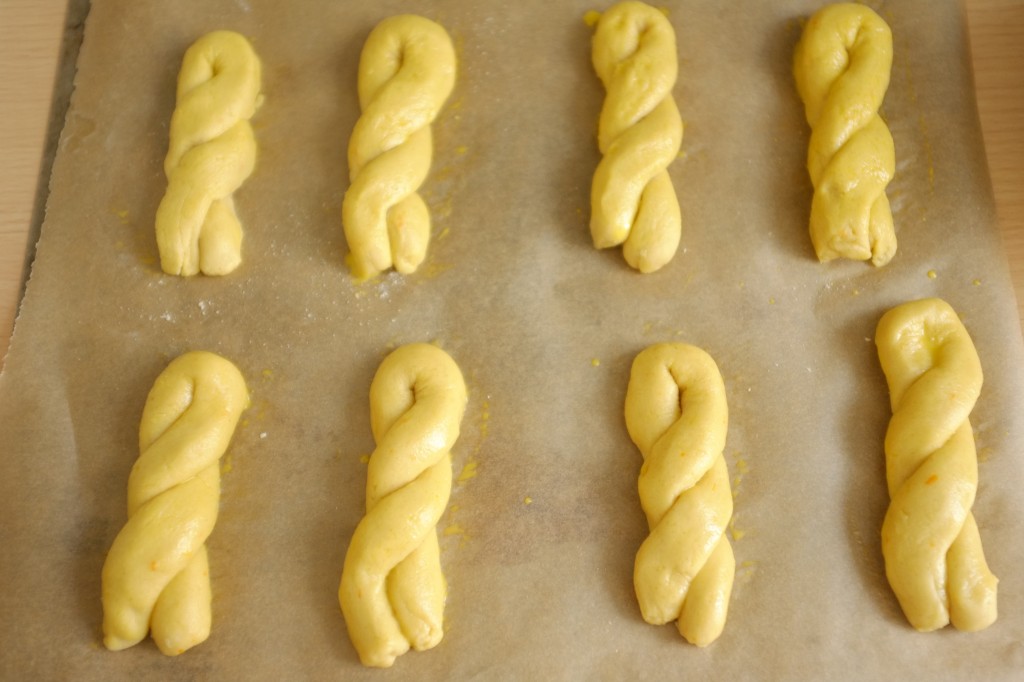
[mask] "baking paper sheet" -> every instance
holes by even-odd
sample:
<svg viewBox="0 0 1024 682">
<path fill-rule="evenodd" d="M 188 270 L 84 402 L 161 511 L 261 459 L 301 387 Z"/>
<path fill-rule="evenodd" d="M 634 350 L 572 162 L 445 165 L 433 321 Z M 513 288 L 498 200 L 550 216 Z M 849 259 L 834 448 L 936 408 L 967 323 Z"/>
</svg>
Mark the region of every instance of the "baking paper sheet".
<svg viewBox="0 0 1024 682">
<path fill-rule="evenodd" d="M 686 126 L 682 156 L 670 169 L 685 221 L 681 250 L 664 270 L 644 277 L 626 267 L 619 251 L 596 252 L 588 242 L 589 185 L 599 158 L 594 134 L 604 92 L 590 65 L 589 2 L 104 2 L 91 8 L 37 255 L 0 386 L 0 642 L 0 676 L 11 679 L 868 679 L 1012 679 L 1024 668 L 1023 518 L 1022 347 L 1014 300 L 999 240 L 974 101 L 963 15 L 956 2 L 874 2 L 896 36 L 892 82 L 882 110 L 895 139 L 899 170 L 889 190 L 901 246 L 882 271 L 860 262 L 817 263 L 806 230 L 811 191 L 804 166 L 808 132 L 789 69 L 801 22 L 819 2 L 663 2 L 677 34 L 680 66 L 675 95 Z M 990 566 L 1000 578 L 1000 619 L 984 633 L 917 633 L 908 626 L 885 580 L 878 533 L 887 504 L 882 443 L 890 408 L 871 337 L 880 314 L 899 302 L 937 294 L 961 313 L 981 356 L 987 380 L 972 418 L 979 450 L 980 485 L 975 509 Z M 125 520 L 126 481 L 137 452 L 137 425 L 148 390 L 169 360 L 190 349 L 210 349 L 236 362 L 253 397 L 225 460 L 220 518 L 209 541 L 215 626 L 210 641 L 175 659 L 164 658 L 148 639 L 124 653 L 101 647 L 100 573 L 106 552 Z M 433 340 L 449 351 L 464 371 L 471 397 L 453 460 L 456 485 L 439 529 L 449 589 L 446 638 L 434 651 L 405 654 L 388 673 L 362 669 L 347 636 L 336 595 L 345 549 L 364 508 L 365 456 L 371 452 L 368 387 L 381 358 L 397 344 Z M 736 495 L 733 543 L 739 568 L 723 637 L 705 650 L 687 645 L 673 629 L 643 623 L 632 590 L 632 561 L 647 531 L 635 489 L 641 458 L 626 434 L 621 412 L 631 360 L 642 348 L 659 341 L 693 342 L 713 354 L 724 375 L 730 410 L 727 458 Z M 448 28 L 460 56 L 457 87 L 436 124 L 434 168 L 422 191 L 435 218 L 430 253 L 419 273 L 356 285 L 344 268 L 340 208 L 347 181 L 346 144 L 357 117 L 356 72 L 361 45 L 378 20 L 403 11 L 424 14 Z M 223 27 L 248 35 L 263 62 L 265 102 L 253 121 L 260 151 L 256 170 L 235 197 L 245 228 L 244 265 L 230 277 L 181 279 L 159 272 L 152 219 L 166 183 L 161 170 L 181 54 L 198 35 Z"/>
</svg>

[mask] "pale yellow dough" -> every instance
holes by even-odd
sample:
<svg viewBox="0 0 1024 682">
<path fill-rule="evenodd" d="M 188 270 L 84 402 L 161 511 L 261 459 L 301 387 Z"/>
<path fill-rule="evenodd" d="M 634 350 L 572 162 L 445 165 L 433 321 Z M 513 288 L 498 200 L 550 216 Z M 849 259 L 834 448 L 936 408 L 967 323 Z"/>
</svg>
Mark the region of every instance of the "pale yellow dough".
<svg viewBox="0 0 1024 682">
<path fill-rule="evenodd" d="M 643 618 L 650 624 L 663 624 L 676 619 L 678 631 L 691 643 L 704 647 L 718 638 L 724 628 L 735 571 L 735 559 L 725 532 L 734 508 L 727 468 L 722 453 L 726 439 L 728 412 L 724 384 L 714 360 L 702 349 L 684 344 L 656 344 L 639 353 L 633 364 L 625 401 L 625 420 L 630 436 L 645 458 L 639 478 L 640 500 L 651 531 L 637 553 L 634 570 L 634 585 Z"/>
<path fill-rule="evenodd" d="M 431 231 L 429 211 L 418 190 L 429 172 L 433 150 L 431 125 L 454 87 L 456 68 L 455 50 L 448 35 L 440 25 L 417 15 L 399 15 L 381 21 L 368 36 L 361 55 L 358 76 L 359 99 L 362 111 L 349 140 L 348 159 L 351 184 L 343 201 L 342 222 L 350 252 L 346 260 L 356 280 L 366 280 L 392 267 L 403 274 L 415 271 L 425 257 Z"/>
<path fill-rule="evenodd" d="M 893 258 L 897 247 L 892 214 L 885 190 L 895 173 L 895 153 L 892 135 L 878 113 L 889 84 L 892 56 L 892 36 L 887 23 L 865 5 L 848 3 L 825 6 L 808 21 L 795 53 L 794 72 L 797 88 L 805 104 L 806 118 L 812 129 L 807 160 L 808 171 L 814 187 L 810 219 L 810 235 L 819 260 L 828 261 L 837 258 L 868 260 L 880 267 Z"/>
<path fill-rule="evenodd" d="M 452 483 L 451 449 L 458 436 L 467 398 L 464 381 L 456 363 L 440 348 L 427 344 L 412 344 L 395 349 L 380 365 L 370 388 L 371 427 L 377 446 L 369 460 L 366 491 L 366 515 L 357 526 L 346 555 L 339 591 L 339 600 L 352 642 L 365 666 L 388 667 L 411 647 L 423 651 L 437 645 L 443 637 L 443 613 L 447 587 L 441 570 L 436 525 L 447 505 Z"/>
<path fill-rule="evenodd" d="M 220 491 L 219 458 L 225 452 L 240 415 L 248 404 L 247 388 L 237 368 L 227 360 L 209 352 L 190 352 L 174 360 L 158 377 L 146 401 L 140 425 L 140 455 L 132 469 L 128 484 L 128 521 L 115 539 L 102 569 L 103 639 L 107 649 L 120 650 L 140 642 L 149 631 L 162 653 L 175 656 L 208 639 L 211 623 L 211 594 L 205 542 L 216 521 Z"/>
<path fill-rule="evenodd" d="M 910 624 L 920 631 L 931 631 L 951 623 L 959 630 L 974 631 L 989 627 L 997 618 L 997 578 L 989 571 L 983 552 L 979 532 L 971 510 L 977 490 L 977 457 L 969 417 L 982 387 L 982 370 L 974 345 L 954 310 L 941 299 L 925 299 L 897 306 L 884 315 L 877 326 L 876 341 L 880 362 L 888 383 L 893 414 L 885 438 L 887 481 L 891 502 L 882 526 L 882 547 L 888 579 Z"/>
<path fill-rule="evenodd" d="M 241 261 L 242 228 L 234 209 L 233 194 L 251 174 L 255 164 L 256 145 L 249 121 L 260 102 L 261 64 L 246 38 L 231 31 L 215 31 L 200 38 L 186 51 L 178 78 L 176 107 L 171 120 L 169 149 L 163 166 L 169 183 L 156 215 L 156 234 L 162 269 L 169 274 L 191 276 L 201 272 L 207 275 L 223 275 L 235 270 Z"/>
<path fill-rule="evenodd" d="M 598 20 L 592 46 L 593 65 L 607 92 L 599 119 L 598 144 L 603 156 L 592 181 L 590 230 L 595 247 L 601 249 L 622 245 L 624 258 L 630 266 L 646 273 L 658 270 L 672 259 L 680 242 L 681 230 L 680 208 L 667 168 L 678 155 L 683 135 L 683 124 L 672 94 L 678 71 L 675 36 L 672 26 L 662 12 L 641 2 L 621 2 L 603 13 Z"/>
</svg>

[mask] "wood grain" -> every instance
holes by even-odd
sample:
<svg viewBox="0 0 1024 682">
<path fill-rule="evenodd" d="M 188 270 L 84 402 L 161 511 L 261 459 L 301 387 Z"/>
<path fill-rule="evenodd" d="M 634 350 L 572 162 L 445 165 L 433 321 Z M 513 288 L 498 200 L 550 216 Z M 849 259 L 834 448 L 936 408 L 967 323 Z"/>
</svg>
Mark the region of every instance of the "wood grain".
<svg viewBox="0 0 1024 682">
<path fill-rule="evenodd" d="M 976 93 L 1000 227 L 1009 263 L 1018 305 L 1018 315 L 1024 326 L 1024 0 L 973 0 L 967 3 L 969 32 L 971 41 Z"/>
<path fill-rule="evenodd" d="M 39 177 L 47 144 L 47 136 L 56 75 L 62 52 L 62 40 L 69 29 L 64 19 L 69 15 L 67 0 L 4 0 L 0 5 L 0 131 L 0 148 L 4 157 L 0 169 L 0 356 L 5 356 L 23 286 L 28 240 L 42 219 L 40 182 L 44 188 L 47 180 Z M 997 213 L 1017 297 L 1019 318 L 1024 321 L 1024 0 L 968 0 L 966 4 L 979 110 L 996 202 Z M 72 6 L 81 15 L 82 0 L 72 0 Z"/>
<path fill-rule="evenodd" d="M 5 356 L 21 292 L 26 263 L 27 242 L 33 223 L 55 78 L 61 52 L 67 3 L 60 0 L 4 0 L 0 5 L 0 122 L 0 149 L 3 153 L 3 161 L 0 165 L 0 356 Z"/>
</svg>

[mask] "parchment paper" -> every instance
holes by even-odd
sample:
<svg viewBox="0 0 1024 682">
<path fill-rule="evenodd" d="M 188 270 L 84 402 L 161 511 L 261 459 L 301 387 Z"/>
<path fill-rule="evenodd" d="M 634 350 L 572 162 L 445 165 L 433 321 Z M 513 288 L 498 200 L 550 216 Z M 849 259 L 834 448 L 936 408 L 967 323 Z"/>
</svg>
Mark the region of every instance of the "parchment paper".
<svg viewBox="0 0 1024 682">
<path fill-rule="evenodd" d="M 1022 342 L 998 234 L 974 101 L 963 15 L 956 2 L 876 2 L 895 35 L 895 64 L 883 111 L 897 142 L 898 170 L 890 189 L 900 243 L 895 260 L 882 270 L 855 262 L 817 263 L 806 232 L 811 192 L 804 165 L 809 133 L 789 70 L 801 22 L 819 2 L 728 3 L 664 1 L 678 37 L 680 75 L 675 94 L 686 125 L 682 156 L 670 169 L 685 220 L 681 251 L 663 271 L 643 277 L 627 267 L 618 251 L 596 252 L 588 242 L 589 185 L 599 159 L 594 132 L 604 92 L 591 67 L 586 10 L 605 7 L 586 2 L 141 2 L 97 1 L 89 16 L 71 106 L 55 163 L 45 225 L 0 388 L 0 642 L 0 676 L 9 679 L 864 679 L 1012 679 L 1024 668 L 1022 395 Z M 878 533 L 887 504 L 882 444 L 890 407 L 872 338 L 879 315 L 899 302 L 934 295 L 947 299 L 962 315 L 982 358 L 987 380 L 972 417 L 981 459 L 976 513 L 989 563 L 1000 579 L 1000 620 L 982 633 L 917 633 L 908 626 L 885 580 Z M 224 462 L 221 514 L 209 543 L 216 619 L 211 640 L 175 660 L 163 657 L 150 641 L 115 654 L 101 647 L 100 571 L 106 552 L 125 520 L 126 482 L 137 453 L 137 422 L 152 382 L 170 359 L 190 349 L 209 349 L 232 359 L 245 374 L 253 399 Z M 446 638 L 435 650 L 402 656 L 390 672 L 364 670 L 348 640 L 336 595 L 345 549 L 363 512 L 370 380 L 383 356 L 398 343 L 434 340 L 448 350 L 464 371 L 471 397 L 454 458 L 452 505 L 441 523 L 442 559 L 449 586 Z M 635 488 L 641 459 L 623 427 L 622 407 L 631 360 L 642 348 L 659 341 L 686 341 L 709 350 L 724 374 L 731 413 L 726 454 L 736 493 L 734 542 L 739 569 L 725 633 L 706 650 L 687 645 L 672 628 L 644 624 L 632 592 L 632 562 L 646 531 Z M 435 220 L 430 255 L 419 273 L 356 286 L 344 268 L 340 208 L 347 181 L 346 144 L 357 117 L 356 62 L 366 35 L 380 19 L 399 12 L 424 13 L 450 30 L 460 58 L 457 88 L 435 127 L 435 161 L 423 191 Z M 244 264 L 230 277 L 181 279 L 159 272 L 152 220 L 166 183 L 161 170 L 181 54 L 198 35 L 223 27 L 249 35 L 264 65 L 265 103 L 255 117 L 258 168 L 235 197 L 245 227 Z"/>
</svg>

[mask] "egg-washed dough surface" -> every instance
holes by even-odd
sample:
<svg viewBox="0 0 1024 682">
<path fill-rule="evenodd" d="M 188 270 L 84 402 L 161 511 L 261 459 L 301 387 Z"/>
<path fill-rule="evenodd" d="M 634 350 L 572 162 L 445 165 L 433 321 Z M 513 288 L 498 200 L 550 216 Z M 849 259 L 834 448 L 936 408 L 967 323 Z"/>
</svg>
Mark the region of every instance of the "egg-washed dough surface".
<svg viewBox="0 0 1024 682">
<path fill-rule="evenodd" d="M 882 113 L 894 134 L 899 168 L 889 188 L 901 249 L 883 271 L 855 261 L 818 264 L 805 232 L 811 192 L 805 168 L 808 131 L 790 70 L 801 22 L 819 3 L 667 3 L 681 61 L 675 96 L 686 126 L 682 157 L 669 167 L 684 219 L 680 250 L 660 272 L 639 276 L 614 252 L 595 252 L 588 234 L 590 180 L 599 158 L 594 136 L 604 91 L 590 63 L 589 3 L 357 3 L 187 2 L 176 5 L 109 0 L 92 8 L 33 273 L 0 386 L 0 555 L 3 679 L 377 679 L 380 672 L 361 669 L 335 597 L 345 549 L 363 512 L 366 466 L 360 459 L 373 450 L 366 397 L 375 369 L 393 345 L 437 339 L 464 372 L 470 398 L 454 458 L 452 501 L 439 526 L 442 566 L 449 585 L 445 640 L 431 651 L 402 657 L 387 675 L 403 679 L 658 679 L 685 671 L 695 679 L 1012 678 L 1024 665 L 1024 545 L 1017 530 L 1024 513 L 1022 341 L 998 238 L 971 89 L 962 18 L 955 1 L 873 4 L 894 31 L 894 66 Z M 974 510 L 1000 590 L 1000 620 L 981 633 L 918 633 L 908 626 L 885 580 L 879 533 L 887 505 L 883 445 L 889 399 L 871 339 L 880 315 L 895 304 L 937 295 L 957 309 L 976 344 L 987 379 L 972 416 L 979 456 L 979 492 Z M 106 551 L 124 521 L 126 477 L 135 458 L 140 407 L 159 370 L 183 351 L 202 347 L 234 360 L 253 395 L 222 464 L 221 515 L 209 541 L 214 625 L 209 641 L 170 661 L 148 642 L 116 654 L 101 646 L 100 572 Z M 637 614 L 631 563 L 647 531 L 635 488 L 640 461 L 621 416 L 631 360 L 641 349 L 662 340 L 698 345 L 713 355 L 724 377 L 730 413 L 725 455 L 736 497 L 730 538 L 738 563 L 727 628 L 706 650 L 688 646 L 672 628 L 651 628 Z M 355 96 L 359 52 L 374 24 L 402 11 L 421 14 L 445 26 L 457 48 L 459 76 L 451 98 L 434 125 L 435 157 L 422 192 L 434 221 L 430 252 L 417 274 L 356 286 L 345 267 L 340 212 L 347 181 L 346 142 L 360 111 Z M 256 169 L 234 198 L 246 231 L 244 264 L 228 277 L 184 279 L 161 275 L 153 232 L 177 73 L 185 49 L 201 34 L 222 27 L 249 37 L 263 64 L 264 105 L 252 122 L 258 147 Z"/>
</svg>

